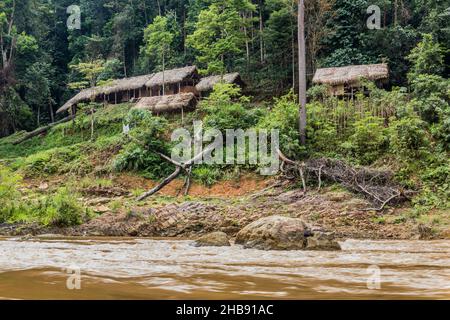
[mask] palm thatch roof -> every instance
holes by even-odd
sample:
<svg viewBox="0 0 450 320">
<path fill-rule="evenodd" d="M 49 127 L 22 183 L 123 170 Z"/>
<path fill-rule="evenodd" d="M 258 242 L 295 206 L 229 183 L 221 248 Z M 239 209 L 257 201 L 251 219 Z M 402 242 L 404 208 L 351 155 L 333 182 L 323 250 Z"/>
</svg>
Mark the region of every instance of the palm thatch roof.
<svg viewBox="0 0 450 320">
<path fill-rule="evenodd" d="M 197 101 L 196 96 L 192 93 L 184 93 L 180 94 L 162 96 L 146 97 L 141 98 L 139 102 L 132 109 L 141 109 L 148 110 L 154 113 L 163 113 L 176 112 L 182 109 L 195 109 Z"/>
<path fill-rule="evenodd" d="M 245 84 L 244 83 L 241 78 L 239 73 L 235 72 L 237 73 L 231 73 L 223 75 L 216 75 L 203 78 L 196 86 L 196 88 L 199 92 L 210 91 L 213 89 L 214 85 L 220 82 L 231 83 L 236 83 L 241 85 Z"/>
<path fill-rule="evenodd" d="M 150 88 L 158 86 L 162 86 L 164 81 L 164 84 L 170 84 L 179 83 L 188 78 L 197 75 L 197 70 L 196 66 L 189 66 L 181 68 L 168 70 L 164 72 L 159 72 L 155 74 L 149 79 L 146 81 L 145 85 Z"/>
<path fill-rule="evenodd" d="M 71 106 L 81 102 L 86 102 L 94 99 L 100 95 L 105 94 L 109 94 L 117 92 L 138 89 L 144 86 L 147 81 L 154 75 L 152 73 L 147 75 L 138 76 L 126 78 L 113 80 L 113 81 L 105 85 L 81 90 L 81 91 L 65 103 L 62 107 L 57 110 L 57 114 L 58 113 L 65 111 L 71 108 Z"/>
<path fill-rule="evenodd" d="M 163 84 L 163 72 L 152 74 L 150 74 L 132 77 L 114 80 L 106 85 L 96 87 L 82 90 L 68 101 L 60 108 L 56 111 L 59 113 L 70 109 L 74 105 L 81 102 L 85 102 L 95 98 L 103 94 L 109 94 L 124 91 L 138 89 L 145 86 L 149 87 L 160 86 Z M 191 76 L 197 75 L 197 69 L 194 65 L 182 68 L 174 69 L 165 71 L 164 78 L 165 84 L 171 84 L 180 82 Z"/>
<path fill-rule="evenodd" d="M 137 76 L 134 77 L 126 78 L 115 80 L 111 83 L 105 86 L 102 86 L 102 93 L 107 94 L 113 93 L 121 91 L 131 90 L 138 89 L 144 87 L 145 83 L 155 75 L 153 74 L 149 74 L 145 75 Z"/>
<path fill-rule="evenodd" d="M 89 101 L 97 96 L 97 87 L 94 88 L 84 89 L 78 93 L 64 104 L 64 105 L 57 110 L 56 113 L 59 113 L 68 110 L 74 105 L 78 103 L 83 102 Z"/>
<path fill-rule="evenodd" d="M 354 65 L 342 67 L 338 67 L 326 68 L 318 69 L 315 74 L 313 79 L 313 83 L 320 84 L 336 85 L 349 83 L 353 83 L 358 81 L 362 78 L 373 81 L 376 80 L 387 79 L 389 76 L 389 70 L 387 64 L 373 64 L 371 65 Z"/>
</svg>

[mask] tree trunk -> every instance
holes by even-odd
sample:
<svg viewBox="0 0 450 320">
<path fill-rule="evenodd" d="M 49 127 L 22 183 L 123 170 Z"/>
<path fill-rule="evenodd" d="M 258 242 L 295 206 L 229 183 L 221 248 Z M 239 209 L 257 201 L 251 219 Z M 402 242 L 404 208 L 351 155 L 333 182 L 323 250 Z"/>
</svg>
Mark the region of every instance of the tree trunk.
<svg viewBox="0 0 450 320">
<path fill-rule="evenodd" d="M 91 107 L 91 140 L 94 140 L 94 109 L 95 108 Z"/>
<path fill-rule="evenodd" d="M 292 44 L 291 42 L 292 48 L 292 86 L 293 90 L 295 90 L 295 86 L 296 80 L 295 81 L 296 76 L 295 71 L 295 41 L 294 28 L 292 24 L 291 30 Z"/>
<path fill-rule="evenodd" d="M 300 143 L 305 146 L 306 142 L 306 65 L 305 42 L 304 19 L 304 0 L 299 0 L 298 17 L 298 44 L 299 56 L 298 60 L 299 76 L 299 127 Z"/>
<path fill-rule="evenodd" d="M 40 108 L 41 108 L 39 104 L 37 112 L 37 126 L 40 127 Z"/>
<path fill-rule="evenodd" d="M 157 4 L 158 8 L 159 16 L 163 15 L 162 14 L 160 2 L 161 1 L 157 0 Z"/>
<path fill-rule="evenodd" d="M 249 39 L 248 34 L 247 27 L 246 23 L 247 19 L 246 13 L 245 12 L 242 16 L 242 17 L 244 21 L 244 32 L 245 38 L 246 52 L 247 70 L 248 71 L 249 71 L 250 59 L 250 54 Z"/>
<path fill-rule="evenodd" d="M 398 0 L 395 0 L 394 3 L 394 25 L 397 26 L 398 22 Z"/>
<path fill-rule="evenodd" d="M 261 0 L 260 0 L 259 5 L 259 22 L 260 40 L 260 60 L 262 64 L 264 61 L 264 50 L 263 31 L 263 20 L 262 13 L 263 5 Z"/>
<path fill-rule="evenodd" d="M 127 72 L 126 61 L 125 46 L 124 44 L 123 49 L 123 64 L 124 72 L 124 76 L 127 77 Z"/>
<path fill-rule="evenodd" d="M 52 105 L 51 99 L 49 96 L 49 111 L 51 122 L 52 123 L 54 123 L 54 115 Z"/>
<path fill-rule="evenodd" d="M 165 55 L 164 51 L 162 56 L 163 66 L 163 92 L 162 94 L 164 97 L 165 93 Z"/>
</svg>

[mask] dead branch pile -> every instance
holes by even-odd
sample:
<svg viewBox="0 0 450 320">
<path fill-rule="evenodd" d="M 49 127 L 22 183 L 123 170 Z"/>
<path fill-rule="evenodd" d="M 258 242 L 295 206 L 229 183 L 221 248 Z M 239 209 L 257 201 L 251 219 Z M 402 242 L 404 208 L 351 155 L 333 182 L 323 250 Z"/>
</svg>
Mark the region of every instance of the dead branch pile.
<svg viewBox="0 0 450 320">
<path fill-rule="evenodd" d="M 379 170 L 363 167 L 354 167 L 341 160 L 330 159 L 326 158 L 312 159 L 302 162 L 296 162 L 289 159 L 279 151 L 279 155 L 282 162 L 281 170 L 285 178 L 292 180 L 300 178 L 302 182 L 304 190 L 306 191 L 306 183 L 309 179 L 317 181 L 319 185 L 319 189 L 321 188 L 322 180 L 326 180 L 336 182 L 351 191 L 362 195 L 376 207 L 367 209 L 370 210 L 380 211 L 384 209 L 386 205 L 391 204 L 398 203 L 406 200 L 408 191 L 404 190 L 401 186 L 394 182 L 392 172 L 387 170 Z"/>
</svg>

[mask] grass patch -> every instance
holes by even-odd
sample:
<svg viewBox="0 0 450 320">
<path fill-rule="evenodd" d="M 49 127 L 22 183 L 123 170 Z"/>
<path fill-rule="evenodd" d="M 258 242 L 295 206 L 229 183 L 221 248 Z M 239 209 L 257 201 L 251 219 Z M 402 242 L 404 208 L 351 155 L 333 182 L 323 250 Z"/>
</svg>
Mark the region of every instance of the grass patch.
<svg viewBox="0 0 450 320">
<path fill-rule="evenodd" d="M 25 193 L 19 190 L 22 184 L 22 177 L 16 173 L 12 172 L 7 168 L 0 166 L 0 202 L 2 205 L 0 208 L 0 223 L 9 222 L 7 223 L 34 222 L 49 226 L 58 226 L 63 227 L 81 224 L 85 220 L 89 218 L 91 214 L 89 210 L 82 206 L 77 200 L 78 196 L 74 191 L 66 187 L 58 189 L 55 193 L 44 196 L 40 196 L 31 192 Z"/>
</svg>

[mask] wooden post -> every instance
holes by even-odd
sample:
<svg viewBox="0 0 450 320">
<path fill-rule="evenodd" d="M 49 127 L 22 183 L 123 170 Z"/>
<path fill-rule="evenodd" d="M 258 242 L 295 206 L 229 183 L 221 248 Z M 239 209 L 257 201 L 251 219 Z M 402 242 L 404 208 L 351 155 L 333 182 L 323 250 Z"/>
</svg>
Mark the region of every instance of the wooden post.
<svg viewBox="0 0 450 320">
<path fill-rule="evenodd" d="M 181 108 L 181 112 L 182 124 L 184 124 L 184 107 L 182 106 Z"/>
</svg>

